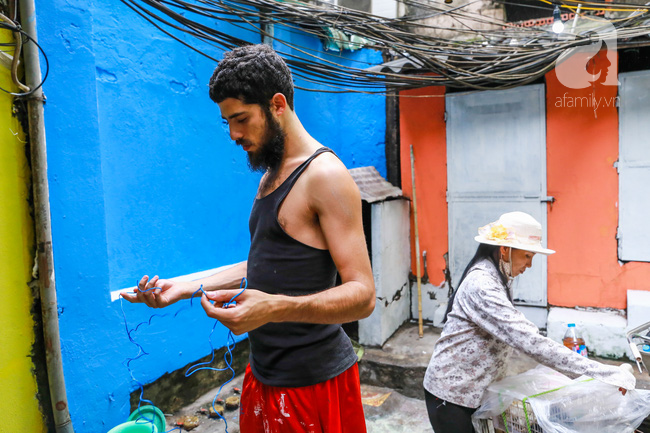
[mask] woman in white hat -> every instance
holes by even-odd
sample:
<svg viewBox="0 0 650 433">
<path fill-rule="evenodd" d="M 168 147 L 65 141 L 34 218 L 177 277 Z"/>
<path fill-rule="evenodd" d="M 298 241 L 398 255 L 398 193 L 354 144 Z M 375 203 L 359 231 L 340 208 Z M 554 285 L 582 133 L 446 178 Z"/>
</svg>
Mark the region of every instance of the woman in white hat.
<svg viewBox="0 0 650 433">
<path fill-rule="evenodd" d="M 449 301 L 445 324 L 440 338 L 437 342 L 424 379 L 425 396 L 429 418 L 435 433 L 474 433 L 470 417 L 479 405 L 484 392 L 491 383 L 504 378 L 507 367 L 507 358 L 514 349 L 531 357 L 540 363 L 573 377 L 586 375 L 626 390 L 635 388 L 635 377 L 630 373 L 620 368 L 603 364 L 590 360 L 554 341 L 539 334 L 538 328 L 513 306 L 510 291 L 510 281 L 531 266 L 534 253 L 549 255 L 555 252 L 541 246 L 541 225 L 531 216 L 522 212 L 505 213 L 495 222 L 480 228 L 475 240 L 480 243 L 474 256 L 464 271 L 457 289 Z"/>
</svg>

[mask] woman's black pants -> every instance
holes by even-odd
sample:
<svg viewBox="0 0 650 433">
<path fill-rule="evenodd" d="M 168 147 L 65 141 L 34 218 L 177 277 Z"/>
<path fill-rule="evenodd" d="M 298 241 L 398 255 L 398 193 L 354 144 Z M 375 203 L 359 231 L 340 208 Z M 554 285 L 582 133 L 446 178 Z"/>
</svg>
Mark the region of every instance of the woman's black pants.
<svg viewBox="0 0 650 433">
<path fill-rule="evenodd" d="M 437 397 L 432 394 L 425 389 L 425 398 L 429 419 L 435 433 L 475 433 L 471 420 L 471 416 L 477 410 L 448 402 Z"/>
</svg>

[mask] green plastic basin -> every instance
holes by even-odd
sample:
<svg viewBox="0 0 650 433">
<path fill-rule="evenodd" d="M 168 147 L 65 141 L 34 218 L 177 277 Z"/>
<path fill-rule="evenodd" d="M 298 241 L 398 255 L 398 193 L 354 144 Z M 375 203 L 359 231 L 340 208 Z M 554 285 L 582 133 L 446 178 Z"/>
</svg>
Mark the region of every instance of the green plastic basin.
<svg viewBox="0 0 650 433">
<path fill-rule="evenodd" d="M 156 426 L 151 424 L 152 423 L 139 421 L 140 422 L 132 421 L 128 421 L 111 429 L 108 433 L 160 433 Z"/>
<path fill-rule="evenodd" d="M 164 415 L 161 410 L 154 406 L 150 405 L 145 405 L 133 411 L 126 422 L 119 425 L 110 430 L 108 433 L 163 433 L 166 429 L 166 421 Z M 153 421 L 153 426 L 151 421 Z"/>
</svg>

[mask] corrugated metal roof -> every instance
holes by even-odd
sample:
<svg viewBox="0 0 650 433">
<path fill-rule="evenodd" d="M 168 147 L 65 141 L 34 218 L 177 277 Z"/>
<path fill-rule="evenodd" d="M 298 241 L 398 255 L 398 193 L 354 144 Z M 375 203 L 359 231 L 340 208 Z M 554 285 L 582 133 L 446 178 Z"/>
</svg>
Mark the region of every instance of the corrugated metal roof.
<svg viewBox="0 0 650 433">
<path fill-rule="evenodd" d="M 383 178 L 373 165 L 365 167 L 355 168 L 348 170 L 360 190 L 362 200 L 369 203 L 373 203 L 385 200 L 389 198 L 394 198 L 403 197 L 401 189 L 394 186 Z"/>
</svg>

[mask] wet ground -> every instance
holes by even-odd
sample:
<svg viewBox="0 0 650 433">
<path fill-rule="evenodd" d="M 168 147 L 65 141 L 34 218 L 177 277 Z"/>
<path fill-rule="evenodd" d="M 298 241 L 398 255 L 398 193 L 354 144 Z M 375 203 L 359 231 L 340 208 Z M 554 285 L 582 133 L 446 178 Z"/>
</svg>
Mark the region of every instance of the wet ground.
<svg viewBox="0 0 650 433">
<path fill-rule="evenodd" d="M 408 324 L 400 329 L 381 349 L 367 348 L 359 365 L 362 382 L 362 393 L 368 433 L 417 433 L 432 432 L 427 416 L 422 394 L 422 379 L 440 330 L 432 327 L 425 327 L 424 337 L 420 339 L 416 325 Z M 226 424 L 221 419 L 210 419 L 200 408 L 207 409 L 211 404 L 217 392 L 216 388 L 167 418 L 168 430 L 175 426 L 177 422 L 187 416 L 197 416 L 200 424 L 190 431 L 196 433 L 219 433 L 226 432 Z M 510 375 L 518 374 L 536 366 L 536 362 L 523 355 L 514 355 L 510 361 Z M 225 410 L 224 416 L 227 422 L 227 433 L 239 433 L 239 410 Z M 227 397 L 239 395 L 234 392 L 235 387 L 241 389 L 243 375 L 239 375 L 221 390 L 220 396 L 224 401 Z M 635 364 L 628 362 L 633 365 L 637 379 L 637 389 L 650 390 L 650 377 L 647 372 L 639 373 Z M 600 362 L 618 365 L 624 361 L 594 358 Z"/>
</svg>

